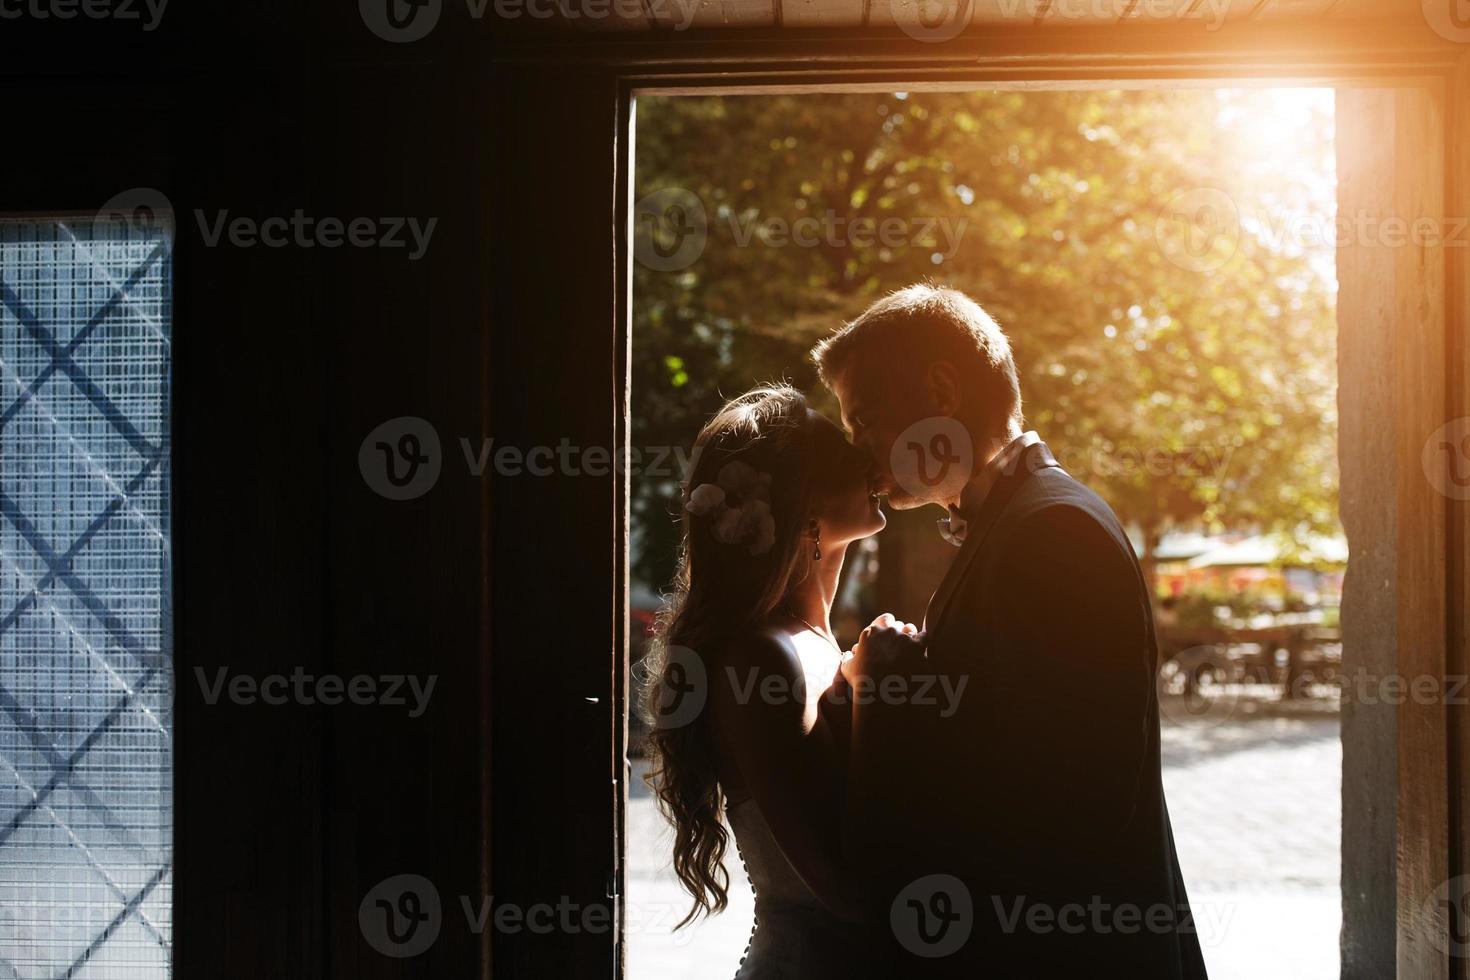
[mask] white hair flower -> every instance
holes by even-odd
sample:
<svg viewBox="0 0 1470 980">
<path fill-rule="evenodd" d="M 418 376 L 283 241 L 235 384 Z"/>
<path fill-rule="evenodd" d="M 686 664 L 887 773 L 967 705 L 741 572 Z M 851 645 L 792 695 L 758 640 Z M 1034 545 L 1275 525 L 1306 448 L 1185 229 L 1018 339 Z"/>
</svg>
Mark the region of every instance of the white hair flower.
<svg viewBox="0 0 1470 980">
<path fill-rule="evenodd" d="M 769 551 L 775 542 L 775 521 L 768 504 L 763 501 L 753 501 L 746 506 L 756 506 L 760 508 L 754 517 L 750 543 L 747 548 L 752 555 L 758 555 Z"/>
<path fill-rule="evenodd" d="M 694 516 L 711 518 L 713 537 L 725 544 L 744 544 L 751 555 L 763 554 L 773 546 L 775 541 L 775 523 L 770 506 L 771 474 L 759 472 L 747 463 L 738 460 L 727 463 L 720 471 L 715 484 L 700 484 L 689 491 L 685 509 Z"/>
<path fill-rule="evenodd" d="M 688 501 L 685 505 L 685 509 L 696 516 L 707 516 L 720 510 L 725 507 L 726 494 L 723 488 L 714 484 L 701 484 L 690 492 Z"/>
<path fill-rule="evenodd" d="M 747 501 L 738 508 L 730 507 L 717 519 L 713 532 L 717 539 L 727 544 L 746 544 L 750 554 L 757 555 L 769 550 L 775 539 L 775 525 L 769 503 L 763 500 L 752 499 Z"/>
<path fill-rule="evenodd" d="M 742 509 L 727 506 L 714 520 L 712 532 L 716 539 L 726 544 L 739 544 L 744 530 L 744 522 Z"/>
<path fill-rule="evenodd" d="M 770 474 L 757 471 L 747 463 L 736 459 L 722 467 L 717 477 L 717 482 L 725 491 L 727 495 L 744 499 L 753 498 L 769 501 L 770 497 L 769 489 L 771 482 Z"/>
</svg>

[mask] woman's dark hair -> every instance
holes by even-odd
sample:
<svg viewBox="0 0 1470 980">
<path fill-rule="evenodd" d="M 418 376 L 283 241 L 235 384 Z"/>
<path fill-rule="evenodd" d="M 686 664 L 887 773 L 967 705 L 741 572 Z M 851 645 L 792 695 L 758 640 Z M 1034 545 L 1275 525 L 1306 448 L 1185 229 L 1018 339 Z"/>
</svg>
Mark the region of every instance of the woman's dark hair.
<svg viewBox="0 0 1470 980">
<path fill-rule="evenodd" d="M 729 835 L 722 818 L 726 797 L 716 775 L 713 729 L 705 709 L 689 721 L 668 710 L 692 658 L 703 667 L 707 680 L 714 680 L 723 646 L 742 632 L 761 623 L 780 607 L 791 587 L 810 571 L 810 548 L 803 540 L 811 488 L 812 453 L 805 451 L 812 431 L 806 398 L 794 388 L 783 384 L 759 387 L 727 403 L 701 431 L 694 445 L 695 465 L 683 489 L 684 502 L 702 484 L 719 485 L 729 463 L 743 463 L 770 480 L 767 486 L 775 543 L 755 554 L 742 542 L 716 536 L 717 518 L 681 509 L 682 545 L 670 596 L 655 621 L 653 639 L 645 661 L 642 703 L 651 729 L 644 746 L 653 766 L 647 778 L 674 830 L 673 869 L 694 903 L 679 928 L 700 915 L 721 912 L 727 906 L 728 876 L 723 865 Z"/>
</svg>

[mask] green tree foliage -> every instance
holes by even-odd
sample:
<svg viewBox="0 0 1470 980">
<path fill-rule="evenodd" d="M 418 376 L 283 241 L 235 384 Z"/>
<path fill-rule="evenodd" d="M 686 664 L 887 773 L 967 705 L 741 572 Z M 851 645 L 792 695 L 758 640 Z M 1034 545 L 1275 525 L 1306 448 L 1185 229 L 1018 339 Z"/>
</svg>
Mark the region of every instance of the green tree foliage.
<svg viewBox="0 0 1470 980">
<path fill-rule="evenodd" d="M 637 446 L 686 445 L 723 399 L 769 378 L 786 377 L 834 408 L 805 357 L 813 342 L 886 292 L 924 278 L 962 289 L 980 301 L 1009 332 L 1020 369 L 1028 421 L 1058 452 L 1068 469 L 1099 491 L 1150 543 L 1169 527 L 1261 528 L 1292 539 L 1336 529 L 1332 122 L 1330 95 L 1283 121 L 1270 92 L 979 92 L 641 99 L 637 110 L 636 197 L 676 186 L 697 195 L 708 216 L 707 241 L 696 262 L 665 272 L 634 265 L 633 432 Z M 651 477 L 634 480 L 639 576 L 648 583 L 667 581 L 675 547 L 676 480 Z M 831 229 L 794 241 L 789 230 L 803 216 Z"/>
</svg>

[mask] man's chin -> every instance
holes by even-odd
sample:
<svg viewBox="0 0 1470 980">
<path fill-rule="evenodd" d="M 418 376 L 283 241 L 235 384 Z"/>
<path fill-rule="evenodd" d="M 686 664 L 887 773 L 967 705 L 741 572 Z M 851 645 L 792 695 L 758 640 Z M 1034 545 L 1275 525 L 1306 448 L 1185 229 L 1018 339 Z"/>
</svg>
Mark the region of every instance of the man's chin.
<svg viewBox="0 0 1470 980">
<path fill-rule="evenodd" d="M 887 494 L 885 498 L 887 506 L 894 510 L 909 510 L 918 508 L 933 502 L 913 496 L 904 491 L 894 491 Z"/>
</svg>

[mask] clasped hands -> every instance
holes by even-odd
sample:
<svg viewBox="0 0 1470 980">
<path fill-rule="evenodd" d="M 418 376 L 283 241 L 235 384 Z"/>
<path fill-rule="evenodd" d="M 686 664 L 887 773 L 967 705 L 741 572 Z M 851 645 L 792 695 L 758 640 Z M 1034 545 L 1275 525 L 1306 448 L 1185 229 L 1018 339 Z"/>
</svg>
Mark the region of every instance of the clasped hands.
<svg viewBox="0 0 1470 980">
<path fill-rule="evenodd" d="M 898 674 L 905 674 L 924 663 L 927 640 L 926 634 L 913 624 L 901 621 L 888 612 L 876 617 L 862 632 L 850 655 L 845 657 L 841 667 L 841 674 L 849 685 L 858 686 L 858 678 L 877 678 Z"/>
</svg>

